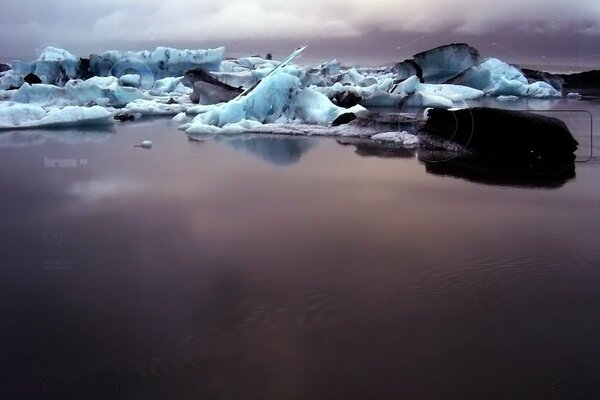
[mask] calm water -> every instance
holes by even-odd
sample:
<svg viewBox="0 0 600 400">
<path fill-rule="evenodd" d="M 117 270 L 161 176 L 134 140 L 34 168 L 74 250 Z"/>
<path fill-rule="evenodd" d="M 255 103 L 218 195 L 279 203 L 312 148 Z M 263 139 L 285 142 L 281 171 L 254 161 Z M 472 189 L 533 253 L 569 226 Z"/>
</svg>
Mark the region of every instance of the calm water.
<svg viewBox="0 0 600 400">
<path fill-rule="evenodd" d="M 409 152 L 403 157 L 380 157 L 329 138 L 275 138 L 266 136 L 191 143 L 170 121 L 154 120 L 119 126 L 112 132 L 29 132 L 0 134 L 1 235 L 0 302 L 0 399 L 12 399 L 591 399 L 600 397 L 600 162 L 577 163 L 576 177 L 551 188 L 487 185 L 459 177 L 434 175 Z M 578 158 L 586 158 L 586 119 L 572 117 L 583 145 Z M 152 151 L 132 147 L 146 138 L 155 142 Z"/>
</svg>

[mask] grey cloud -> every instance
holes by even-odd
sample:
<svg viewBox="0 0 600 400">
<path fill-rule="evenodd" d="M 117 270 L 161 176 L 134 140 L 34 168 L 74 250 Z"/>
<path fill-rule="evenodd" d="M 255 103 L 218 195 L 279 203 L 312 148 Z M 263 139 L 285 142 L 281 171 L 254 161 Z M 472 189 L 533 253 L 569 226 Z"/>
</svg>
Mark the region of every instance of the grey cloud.
<svg viewBox="0 0 600 400">
<path fill-rule="evenodd" d="M 64 47 L 79 55 L 110 48 L 131 49 L 161 45 L 185 46 L 196 48 L 225 44 L 232 52 L 286 51 L 306 41 L 310 41 L 313 57 L 325 54 L 352 61 L 369 57 L 372 62 L 394 60 L 436 44 L 465 40 L 478 44 L 485 51 L 498 51 L 516 59 L 535 58 L 539 61 L 586 58 L 589 63 L 600 61 L 591 57 L 600 52 L 598 41 L 600 34 L 600 2 L 593 0 L 522 0 L 488 1 L 459 0 L 453 1 L 427 0 L 352 0 L 348 1 L 332 0 L 215 0 L 209 1 L 187 0 L 148 0 L 135 2 L 126 0 L 84 0 L 76 2 L 69 0 L 4 0 L 0 21 L 0 34 L 4 39 L 0 44 L 0 54 L 7 58 L 16 57 L 31 58 L 47 45 Z M 531 47 L 523 48 L 524 43 Z"/>
</svg>

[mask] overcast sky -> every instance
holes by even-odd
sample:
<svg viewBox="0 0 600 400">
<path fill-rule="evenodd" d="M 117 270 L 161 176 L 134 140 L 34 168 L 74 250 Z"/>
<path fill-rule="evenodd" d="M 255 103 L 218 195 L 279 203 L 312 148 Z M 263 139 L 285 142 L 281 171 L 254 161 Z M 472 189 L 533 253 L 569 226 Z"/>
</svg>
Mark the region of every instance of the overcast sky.
<svg viewBox="0 0 600 400">
<path fill-rule="evenodd" d="M 529 64 L 600 65 L 600 0 L 510 0 L 500 1 L 478 0 L 285 0 L 79 0 L 3 0 L 0 16 L 0 53 L 3 58 L 34 58 L 40 50 L 49 45 L 66 48 L 79 55 L 111 49 L 141 49 L 165 45 L 179 47 L 199 48 L 226 45 L 230 55 L 271 52 L 278 58 L 306 42 L 310 45 L 304 57 L 312 60 L 338 58 L 344 61 L 374 64 L 400 60 L 427 48 L 451 42 L 466 41 L 478 47 L 483 54 Z"/>
</svg>

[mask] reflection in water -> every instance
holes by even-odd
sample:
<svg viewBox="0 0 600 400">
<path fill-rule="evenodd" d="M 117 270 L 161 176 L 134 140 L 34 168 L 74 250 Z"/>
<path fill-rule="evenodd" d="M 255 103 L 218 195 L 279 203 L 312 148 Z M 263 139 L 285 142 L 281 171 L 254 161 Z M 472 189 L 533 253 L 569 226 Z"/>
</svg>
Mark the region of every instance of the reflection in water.
<svg viewBox="0 0 600 400">
<path fill-rule="evenodd" d="M 313 147 L 313 143 L 308 138 L 300 137 L 277 136 L 259 135 L 246 135 L 248 134 L 237 137 L 218 137 L 217 140 L 235 149 L 255 156 L 274 165 L 281 166 L 291 165 L 298 162 L 305 153 Z"/>
<path fill-rule="evenodd" d="M 16 148 L 42 144 L 50 140 L 66 144 L 100 143 L 106 140 L 117 132 L 114 127 L 109 125 L 104 126 L 84 127 L 77 129 L 45 129 L 25 130 L 0 132 L 0 148 Z"/>
<path fill-rule="evenodd" d="M 397 158 L 411 158 L 416 157 L 424 164 L 427 173 L 442 176 L 446 176 L 464 179 L 472 182 L 489 185 L 537 188 L 559 188 L 569 181 L 575 178 L 575 162 L 548 165 L 542 164 L 519 164 L 510 159 L 500 159 L 488 157 L 480 157 L 472 155 L 464 155 L 454 152 L 411 148 L 407 148 L 400 145 L 391 145 L 366 139 L 344 139 L 336 141 L 343 146 L 350 145 L 357 147 L 355 153 L 364 157 Z"/>
<path fill-rule="evenodd" d="M 435 151 L 419 150 L 419 160 L 425 164 L 426 172 L 434 175 L 447 176 L 464 179 L 472 182 L 489 185 L 538 188 L 559 188 L 569 181 L 575 178 L 575 165 L 573 161 L 556 164 L 546 165 L 519 164 L 510 159 L 497 158 L 469 155 L 463 155 L 441 151 Z"/>
<path fill-rule="evenodd" d="M 369 157 L 394 158 L 414 158 L 417 151 L 416 148 L 409 148 L 402 146 L 396 146 L 387 144 L 383 144 L 369 139 L 347 138 L 339 139 L 336 142 L 344 146 L 353 146 L 356 148 L 355 153 L 360 156 Z"/>
</svg>

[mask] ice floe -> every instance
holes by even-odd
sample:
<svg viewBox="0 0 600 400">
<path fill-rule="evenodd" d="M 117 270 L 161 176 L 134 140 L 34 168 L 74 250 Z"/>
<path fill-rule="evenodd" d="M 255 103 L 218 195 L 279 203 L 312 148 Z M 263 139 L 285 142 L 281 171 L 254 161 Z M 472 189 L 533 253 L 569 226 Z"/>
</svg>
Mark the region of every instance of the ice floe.
<svg viewBox="0 0 600 400">
<path fill-rule="evenodd" d="M 370 138 L 377 141 L 387 142 L 391 142 L 404 145 L 415 145 L 420 143 L 419 139 L 417 135 L 411 134 L 405 131 L 393 131 L 391 132 L 384 132 L 377 134 L 371 136 Z"/>
<path fill-rule="evenodd" d="M 40 127 L 65 127 L 87 125 L 105 125 L 114 123 L 113 113 L 102 107 L 98 106 L 87 107 L 69 106 L 63 108 L 51 107 L 44 108 L 40 106 L 27 104 L 14 104 L 6 106 L 0 106 L 0 129 L 16 129 Z"/>
</svg>

